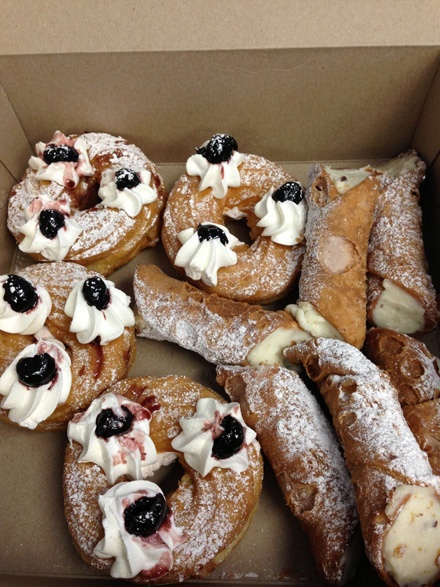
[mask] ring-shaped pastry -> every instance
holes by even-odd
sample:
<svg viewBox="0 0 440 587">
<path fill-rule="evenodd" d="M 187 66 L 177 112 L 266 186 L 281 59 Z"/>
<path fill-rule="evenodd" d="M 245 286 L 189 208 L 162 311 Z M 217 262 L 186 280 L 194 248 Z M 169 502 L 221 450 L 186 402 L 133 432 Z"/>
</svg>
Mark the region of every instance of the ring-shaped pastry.
<svg viewBox="0 0 440 587">
<path fill-rule="evenodd" d="M 106 573 L 138 583 L 176 583 L 189 578 L 204 577 L 222 561 L 239 541 L 248 527 L 261 491 L 263 468 L 259 444 L 255 439 L 255 433 L 244 424 L 237 404 L 229 404 L 216 393 L 183 376 L 139 377 L 118 382 L 96 401 L 100 402 L 110 396 L 121 405 L 109 412 L 109 407 L 95 415 L 91 405 L 88 412 L 75 416 L 68 429 L 69 442 L 66 448 L 64 470 L 64 497 L 66 518 L 73 542 L 83 559 L 93 567 Z M 150 481 L 130 480 L 130 476 L 121 476 L 110 481 L 104 469 L 80 455 L 99 454 L 93 447 L 97 436 L 112 434 L 103 431 L 102 420 L 106 430 L 112 427 L 121 429 L 120 453 L 112 452 L 105 460 L 115 462 L 132 460 L 127 454 L 128 447 L 137 447 L 140 458 L 153 449 L 140 447 L 141 428 L 149 418 L 149 434 L 159 456 L 176 457 L 184 472 L 176 488 L 166 496 L 166 505 L 165 524 L 147 535 L 128 528 L 127 519 L 127 504 L 136 507 L 137 500 L 129 493 L 132 486 L 137 495 L 148 495 L 151 489 Z M 208 437 L 214 448 L 216 434 L 222 439 L 228 435 L 226 421 L 235 417 L 242 434 L 231 458 L 224 452 L 219 456 L 207 457 L 211 464 L 200 473 L 187 463 L 207 451 L 189 446 L 184 431 L 188 426 L 190 440 Z M 212 427 L 206 428 L 209 418 L 200 403 L 214 404 Z M 152 549 L 157 544 L 168 553 L 161 554 L 159 563 Z M 194 420 L 198 419 L 205 428 L 195 435 Z M 91 431 L 85 434 L 82 424 L 87 427 L 87 421 L 92 423 Z M 152 557 L 150 563 L 137 560 L 143 555 Z M 138 520 L 149 518 L 146 511 Z M 131 423 L 124 425 L 129 415 Z M 108 549 L 117 555 L 109 556 Z M 234 428 L 234 439 L 239 436 Z M 123 541 L 120 551 L 117 543 Z"/>
<path fill-rule="evenodd" d="M 212 139 L 197 150 L 197 154 L 188 159 L 185 173 L 180 177 L 171 190 L 164 213 L 161 237 L 166 254 L 176 270 L 195 285 L 206 291 L 239 301 L 263 304 L 270 303 L 285 296 L 296 284 L 304 251 L 303 239 L 306 213 L 301 184 L 280 166 L 258 155 L 239 153 L 234 139 L 228 135 L 215 135 Z M 240 242 L 226 227 L 227 218 L 234 220 L 246 219 L 251 243 Z"/>
<path fill-rule="evenodd" d="M 0 419 L 25 428 L 40 430 L 63 429 L 74 414 L 88 406 L 90 402 L 115 382 L 126 377 L 135 357 L 134 315 L 129 305 L 131 299 L 111 282 L 75 263 L 57 262 L 34 264 L 16 274 L 0 276 Z M 82 292 L 87 286 L 94 300 L 93 304 L 86 301 Z M 66 314 L 66 303 L 70 299 L 67 310 L 70 315 Z"/>
<path fill-rule="evenodd" d="M 66 136 L 58 130 L 48 144 L 40 142 L 36 146 L 36 156 L 32 156 L 23 178 L 12 190 L 8 205 L 8 227 L 15 238 L 20 249 L 39 261 L 74 261 L 107 276 L 120 266 L 128 262 L 142 249 L 156 245 L 160 236 L 161 213 L 166 199 L 163 181 L 155 166 L 139 148 L 122 138 L 103 133 L 89 133 Z"/>
</svg>

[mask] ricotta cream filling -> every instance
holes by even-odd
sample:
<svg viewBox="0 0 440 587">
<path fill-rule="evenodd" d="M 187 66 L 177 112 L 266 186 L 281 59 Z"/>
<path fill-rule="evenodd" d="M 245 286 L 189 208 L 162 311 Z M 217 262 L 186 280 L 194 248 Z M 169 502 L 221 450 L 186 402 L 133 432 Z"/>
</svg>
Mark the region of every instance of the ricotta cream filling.
<svg viewBox="0 0 440 587">
<path fill-rule="evenodd" d="M 311 335 L 307 332 L 299 328 L 292 329 L 288 328 L 278 328 L 270 334 L 253 348 L 247 358 L 250 366 L 257 366 L 263 364 L 269 365 L 284 364 L 283 351 L 284 349 L 296 343 L 304 342 L 311 339 Z"/>
<path fill-rule="evenodd" d="M 379 297 L 372 314 L 374 324 L 379 327 L 395 330 L 403 333 L 410 334 L 417 332 L 423 329 L 424 325 L 424 308 L 414 297 L 406 292 L 390 280 L 384 278 L 383 285 L 384 289 Z"/>
<path fill-rule="evenodd" d="M 285 309 L 291 313 L 298 322 L 301 328 L 313 337 L 317 337 L 332 338 L 344 341 L 344 339 L 340 333 L 321 315 L 314 308 L 309 302 L 300 301 L 296 304 L 289 304 Z"/>
<path fill-rule="evenodd" d="M 350 168 L 344 169 L 333 169 L 326 165 L 324 168 L 338 192 L 342 195 L 363 181 L 372 174 L 372 170 L 369 166 L 359 169 L 354 169 Z"/>
<path fill-rule="evenodd" d="M 440 500 L 435 488 L 401 485 L 396 488 L 391 502 L 387 507 L 384 513 L 391 519 L 392 524 L 384 539 L 383 546 L 383 556 L 386 570 L 390 572 L 396 582 L 400 585 L 409 585 L 414 586 L 432 584 L 440 575 Z"/>
</svg>

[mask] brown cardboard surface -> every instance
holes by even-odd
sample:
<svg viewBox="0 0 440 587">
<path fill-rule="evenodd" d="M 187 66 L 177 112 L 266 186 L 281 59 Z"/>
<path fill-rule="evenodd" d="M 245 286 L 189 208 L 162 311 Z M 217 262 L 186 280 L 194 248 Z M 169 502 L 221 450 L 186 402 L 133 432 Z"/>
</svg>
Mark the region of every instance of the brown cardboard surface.
<svg viewBox="0 0 440 587">
<path fill-rule="evenodd" d="M 183 162 L 193 149 L 214 132 L 234 133 L 242 151 L 258 153 L 283 163 L 305 183 L 311 160 L 356 165 L 392 157 L 414 144 L 431 164 L 422 198 L 425 214 L 426 237 L 436 277 L 440 276 L 438 227 L 440 220 L 440 158 L 434 159 L 439 150 L 440 99 L 438 1 L 431 0 L 418 7 L 410 1 L 360 3 L 356 1 L 270 2 L 246 1 L 216 3 L 191 0 L 184 3 L 99 0 L 92 2 L 3 0 L 0 48 L 0 166 L 0 269 L 2 274 L 29 262 L 16 248 L 5 227 L 7 193 L 24 170 L 33 143 L 50 138 L 57 127 L 64 132 L 103 131 L 120 134 L 139 145 L 160 167 L 169 188 L 183 170 Z M 69 541 L 62 511 L 61 472 L 65 436 L 61 433 L 40 434 L 0 424 L 0 584 L 7 587 L 97 585 L 97 575 L 82 562 Z M 270 469 L 266 471 L 262 498 L 249 531 L 232 555 L 207 579 L 206 584 L 288 585 L 321 586 L 302 531 L 285 507 Z M 216 388 L 213 366 L 175 345 L 138 339 L 138 357 L 130 375 L 180 373 Z M 138 262 L 156 262 L 172 273 L 160 246 L 146 251 L 111 277 L 131 295 L 133 269 Z M 381 584 L 364 557 L 353 585 L 371 587 Z M 432 351 L 439 351 L 437 332 L 426 338 Z"/>
<path fill-rule="evenodd" d="M 123 4 L 117 0 L 76 0 L 72 3 L 67 0 L 2 0 L 2 20 L 4 29 L 0 38 L 0 54 L 12 54 L 141 51 L 206 50 L 219 49 L 327 47 L 422 45 L 437 45 L 439 41 L 438 19 L 439 7 L 437 0 L 426 0 L 417 3 L 410 0 L 371 0 L 362 3 L 357 0 L 273 0 L 269 3 L 261 0 L 186 0 L 182 3 L 171 0 L 125 0 Z"/>
</svg>

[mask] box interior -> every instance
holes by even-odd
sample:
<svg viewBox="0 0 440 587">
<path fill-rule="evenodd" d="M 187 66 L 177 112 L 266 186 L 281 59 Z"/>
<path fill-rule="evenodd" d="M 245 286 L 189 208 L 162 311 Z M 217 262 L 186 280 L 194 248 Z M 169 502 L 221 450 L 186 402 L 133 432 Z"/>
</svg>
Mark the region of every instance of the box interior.
<svg viewBox="0 0 440 587">
<path fill-rule="evenodd" d="M 417 149 L 429 167 L 422 194 L 427 252 L 434 281 L 440 285 L 439 239 L 440 205 L 440 46 L 351 47 L 201 51 L 173 51 L 7 55 L 0 56 L 0 223 L 0 267 L 3 274 L 30 262 L 19 253 L 6 227 L 6 201 L 12 185 L 20 179 L 36 141 L 48 141 L 56 129 L 66 132 L 100 131 L 119 134 L 138 145 L 157 163 L 169 189 L 183 171 L 186 158 L 214 132 L 228 132 L 236 137 L 241 151 L 256 153 L 283 164 L 305 184 L 311 161 L 354 166 L 388 159 L 412 147 Z M 70 543 L 62 513 L 61 475 L 65 436 L 61 433 L 34 433 L 0 423 L 0 496 L 2 503 L 2 537 L 0 541 L 0 576 L 3 585 L 23 577 L 93 579 L 97 575 L 82 562 Z M 320 585 L 303 532 L 285 507 L 271 471 L 267 468 L 263 494 L 250 530 L 232 555 L 205 581 L 209 584 L 253 584 Z M 143 340 L 138 342 L 138 358 L 130 375 L 179 373 L 189 375 L 203 384 L 215 387 L 213 366 L 174 345 Z M 111 277 L 120 287 L 130 294 L 133 271 L 137 263 L 153 262 L 171 271 L 160 246 L 146 251 Z M 364 557 L 353 585 L 381 585 Z M 428 346 L 438 353 L 437 332 L 427 337 Z"/>
</svg>

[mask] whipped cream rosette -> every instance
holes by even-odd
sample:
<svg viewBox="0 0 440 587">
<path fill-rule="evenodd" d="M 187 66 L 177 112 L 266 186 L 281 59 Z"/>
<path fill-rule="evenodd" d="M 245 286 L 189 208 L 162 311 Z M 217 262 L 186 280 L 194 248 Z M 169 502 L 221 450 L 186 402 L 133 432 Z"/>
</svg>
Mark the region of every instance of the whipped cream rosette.
<svg viewBox="0 0 440 587">
<path fill-rule="evenodd" d="M 0 404 L 1 409 L 8 410 L 8 418 L 23 427 L 34 429 L 54 412 L 58 405 L 63 404 L 68 398 L 72 384 L 71 365 L 71 360 L 62 343 L 57 340 L 49 338 L 39 340 L 34 344 L 29 345 L 23 349 L 6 369 L 0 378 L 0 395 L 4 396 Z"/>
<path fill-rule="evenodd" d="M 36 333 L 43 327 L 52 307 L 52 303 L 49 292 L 42 286 L 35 286 L 29 281 L 18 275 L 12 274 L 0 276 L 0 330 L 7 333 L 16 334 L 31 335 Z"/>
<path fill-rule="evenodd" d="M 272 187 L 255 206 L 254 211 L 259 220 L 256 226 L 265 228 L 261 235 L 271 237 L 272 241 L 282 245 L 291 246 L 298 244 L 304 240 L 304 234 L 307 212 L 306 204 L 303 198 L 303 192 L 300 182 L 292 181 L 284 184 L 276 189 Z"/>
<path fill-rule="evenodd" d="M 53 200 L 47 196 L 43 195 L 31 202 L 25 210 L 26 223 L 19 227 L 19 232 L 23 234 L 24 238 L 18 245 L 20 250 L 26 253 L 38 253 L 50 261 L 60 261 L 64 259 L 82 232 L 82 228 L 71 215 L 70 205 L 67 199 Z"/>
<path fill-rule="evenodd" d="M 151 179 L 151 175 L 150 171 L 143 169 L 137 170 L 124 167 L 120 169 L 116 170 L 112 168 L 105 170 L 102 174 L 98 195 L 102 201 L 97 207 L 103 206 L 123 210 L 131 217 L 136 217 L 140 212 L 145 204 L 149 204 L 157 200 L 157 191 L 150 186 Z"/>
<path fill-rule="evenodd" d="M 94 463 L 103 469 L 109 482 L 113 484 L 120 477 L 125 475 L 133 479 L 142 479 L 151 474 L 162 465 L 172 462 L 175 458 L 174 454 L 158 456 L 154 443 L 150 436 L 150 421 L 152 414 L 147 408 L 117 393 L 109 392 L 95 399 L 86 411 L 75 415 L 69 423 L 67 433 L 69 440 L 73 440 L 82 445 L 83 449 L 77 461 Z"/>
<path fill-rule="evenodd" d="M 77 186 L 82 176 L 91 176 L 95 173 L 90 163 L 85 142 L 83 138 L 68 138 L 61 131 L 56 131 L 52 139 L 49 143 L 39 142 L 35 145 L 36 156 L 32 156 L 29 160 L 29 166 L 36 171 L 36 178 L 41 181 L 53 181 L 61 185 L 69 188 L 73 188 Z"/>
<path fill-rule="evenodd" d="M 105 345 L 121 336 L 125 327 L 132 327 L 135 323 L 135 318 L 132 310 L 129 306 L 131 298 L 115 287 L 113 281 L 105 280 L 98 276 L 93 276 L 82 281 L 75 285 L 68 297 L 65 306 L 65 314 L 73 319 L 70 325 L 70 331 L 76 333 L 78 341 L 83 344 L 87 344 L 99 337 L 101 345 Z"/>
<path fill-rule="evenodd" d="M 218 133 L 199 147 L 196 154 L 188 158 L 186 165 L 186 170 L 189 176 L 200 176 L 199 192 L 211 187 L 214 194 L 219 199 L 225 197 L 229 187 L 239 187 L 241 182 L 238 167 L 242 163 L 244 158 L 243 154 L 239 153 L 237 143 L 234 138 L 229 135 Z"/>
<path fill-rule="evenodd" d="M 110 570 L 111 577 L 129 579 L 141 574 L 147 577 L 149 570 L 155 579 L 165 574 L 173 567 L 173 549 L 184 541 L 183 530 L 175 525 L 172 513 L 168 508 L 162 490 L 154 483 L 147 481 L 130 481 L 117 484 L 98 497 L 99 506 L 103 515 L 104 538 L 95 546 L 94 554 L 101 558 L 116 558 Z"/>
<path fill-rule="evenodd" d="M 224 404 L 212 398 L 200 398 L 197 403 L 196 411 L 192 417 L 180 419 L 181 433 L 172 440 L 173 449 L 183 452 L 185 461 L 204 478 L 214 467 L 225 468 L 230 468 L 239 473 L 247 469 L 249 463 L 247 448 L 251 443 L 256 442 L 256 433 L 247 426 L 242 417 L 239 404 L 235 402 Z"/>
<path fill-rule="evenodd" d="M 177 267 L 182 267 L 189 278 L 196 281 L 201 280 L 208 285 L 217 285 L 217 273 L 220 268 L 231 266 L 237 263 L 237 255 L 232 249 L 241 242 L 225 227 L 216 223 L 202 222 L 197 229 L 189 228 L 182 231 L 177 235 L 182 245 L 178 252 L 174 262 Z"/>
</svg>

